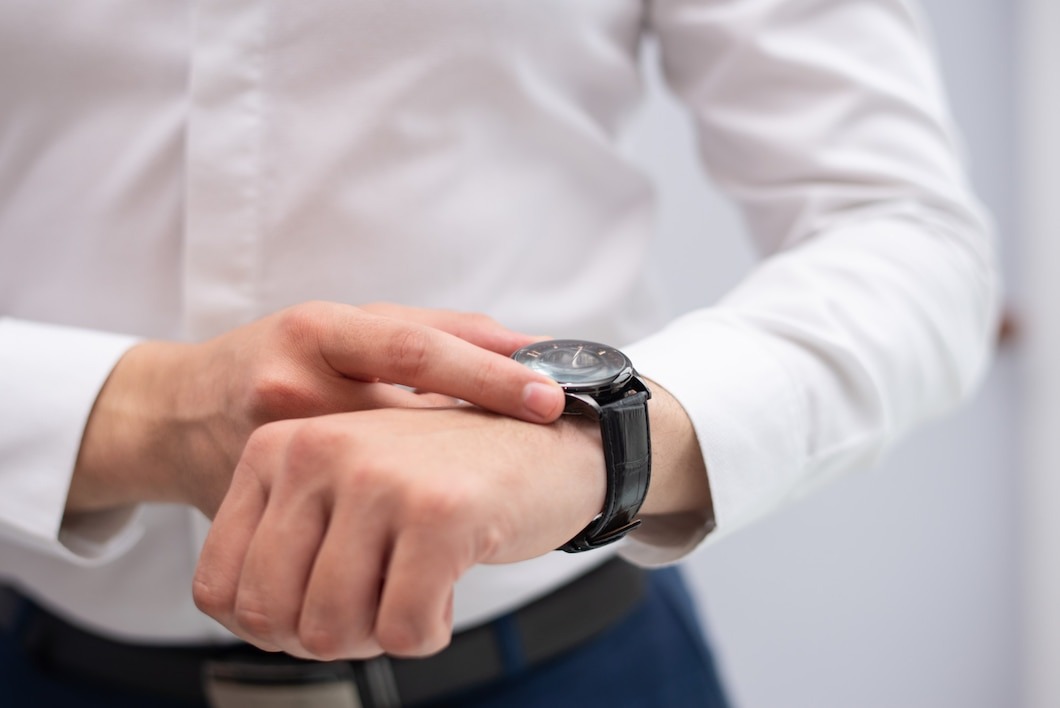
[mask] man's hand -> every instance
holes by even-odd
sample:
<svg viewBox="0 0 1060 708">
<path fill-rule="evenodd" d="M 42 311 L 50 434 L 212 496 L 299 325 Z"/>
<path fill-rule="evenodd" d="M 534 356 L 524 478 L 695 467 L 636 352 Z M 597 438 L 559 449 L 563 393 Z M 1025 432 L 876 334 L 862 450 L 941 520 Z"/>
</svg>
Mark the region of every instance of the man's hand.
<svg viewBox="0 0 1060 708">
<path fill-rule="evenodd" d="M 550 426 L 534 425 L 468 407 L 445 409 L 388 409 L 272 423 L 252 435 L 202 551 L 193 591 L 197 606 L 241 637 L 261 647 L 310 658 L 369 657 L 384 651 L 394 655 L 426 655 L 442 649 L 450 640 L 453 585 L 475 563 L 511 562 L 535 557 L 561 545 L 583 528 L 602 508 L 605 489 L 604 464 L 597 423 L 583 419 L 565 419 Z"/>
<path fill-rule="evenodd" d="M 315 659 L 362 658 L 382 653 L 418 657 L 441 650 L 450 639 L 453 586 L 473 564 L 513 562 L 539 556 L 563 544 L 584 528 L 603 508 L 606 479 L 598 422 L 580 417 L 566 417 L 548 426 L 534 425 L 469 407 L 378 410 L 274 423 L 260 428 L 249 441 L 202 552 L 193 587 L 196 605 L 240 636 L 262 648 Z M 647 522 L 703 513 L 711 506 L 706 474 L 692 425 L 680 405 L 662 388 L 652 385 L 652 439 L 656 449 L 651 488 L 642 510 Z"/>
<path fill-rule="evenodd" d="M 526 421 L 547 422 L 561 415 L 563 394 L 557 384 L 508 359 L 507 355 L 533 338 L 511 332 L 484 316 L 383 305 L 358 307 L 328 303 L 307 303 L 275 314 L 201 344 L 146 342 L 131 349 L 118 363 L 100 393 L 87 424 L 67 504 L 67 511 L 99 509 L 141 501 L 188 502 L 212 514 L 220 502 L 248 437 L 256 428 L 271 421 L 377 408 L 451 405 L 454 397 Z M 415 392 L 391 384 L 404 384 Z"/>
</svg>

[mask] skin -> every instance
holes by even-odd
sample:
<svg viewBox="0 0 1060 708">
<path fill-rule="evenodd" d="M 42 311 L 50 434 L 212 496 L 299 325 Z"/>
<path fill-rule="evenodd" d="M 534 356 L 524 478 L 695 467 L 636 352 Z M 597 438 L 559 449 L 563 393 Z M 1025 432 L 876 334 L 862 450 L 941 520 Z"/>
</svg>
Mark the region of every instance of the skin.
<svg viewBox="0 0 1060 708">
<path fill-rule="evenodd" d="M 362 307 L 316 302 L 291 307 L 201 344 L 149 341 L 132 348 L 118 363 L 101 390 L 87 422 L 67 503 L 67 512 L 99 510 L 142 501 L 189 503 L 214 515 L 250 434 L 268 422 L 365 409 L 451 405 L 457 398 L 490 410 L 533 422 L 550 422 L 562 413 L 564 395 L 557 384 L 509 360 L 506 355 L 537 338 L 515 333 L 481 315 L 377 304 Z M 425 393 L 416 393 L 390 385 L 399 383 Z"/>
<path fill-rule="evenodd" d="M 564 400 L 558 386 L 505 357 L 534 338 L 515 334 L 480 316 L 377 305 L 365 308 L 315 303 L 284 311 L 200 345 L 148 342 L 134 348 L 118 363 L 100 394 L 86 429 L 68 503 L 68 513 L 152 500 L 191 504 L 214 519 L 192 585 L 196 605 L 242 638 L 262 648 L 313 659 L 364 658 L 376 655 L 425 656 L 445 648 L 452 635 L 452 586 L 473 564 L 518 562 L 550 552 L 581 530 L 603 507 L 605 476 L 598 424 L 580 417 L 560 416 Z M 652 386 L 653 481 L 642 511 L 649 534 L 652 523 L 711 508 L 705 468 L 688 416 L 665 390 Z M 385 382 L 398 382 L 430 393 L 414 393 Z"/>
</svg>

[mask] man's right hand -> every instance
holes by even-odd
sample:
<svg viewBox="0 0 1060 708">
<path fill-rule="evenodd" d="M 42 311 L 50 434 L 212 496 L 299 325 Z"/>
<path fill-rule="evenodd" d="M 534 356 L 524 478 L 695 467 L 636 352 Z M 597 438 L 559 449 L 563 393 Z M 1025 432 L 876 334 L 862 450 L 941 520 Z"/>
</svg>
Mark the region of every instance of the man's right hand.
<svg viewBox="0 0 1060 708">
<path fill-rule="evenodd" d="M 201 344 L 148 341 L 131 348 L 115 367 L 99 395 L 87 423 L 67 503 L 67 511 L 97 510 L 143 501 L 181 502 L 204 508 L 223 496 L 248 437 L 259 426 L 278 420 L 385 407 L 424 407 L 461 399 L 493 411 L 532 422 L 551 422 L 563 412 L 563 394 L 556 383 L 508 359 L 507 355 L 534 338 L 509 331 L 485 316 L 380 304 L 361 307 L 329 303 L 308 303 L 286 309 Z"/>
</svg>

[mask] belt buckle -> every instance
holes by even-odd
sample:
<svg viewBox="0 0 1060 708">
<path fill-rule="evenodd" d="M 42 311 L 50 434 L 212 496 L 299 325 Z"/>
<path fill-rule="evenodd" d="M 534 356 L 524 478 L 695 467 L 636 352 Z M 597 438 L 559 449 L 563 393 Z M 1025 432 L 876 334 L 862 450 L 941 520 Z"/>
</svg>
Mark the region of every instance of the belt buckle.
<svg viewBox="0 0 1060 708">
<path fill-rule="evenodd" d="M 310 706 L 317 708 L 364 708 L 352 666 L 347 662 L 303 662 L 292 660 L 283 663 L 273 660 L 252 661 L 240 658 L 212 660 L 206 663 L 203 670 L 203 686 L 210 708 L 292 708 Z"/>
</svg>

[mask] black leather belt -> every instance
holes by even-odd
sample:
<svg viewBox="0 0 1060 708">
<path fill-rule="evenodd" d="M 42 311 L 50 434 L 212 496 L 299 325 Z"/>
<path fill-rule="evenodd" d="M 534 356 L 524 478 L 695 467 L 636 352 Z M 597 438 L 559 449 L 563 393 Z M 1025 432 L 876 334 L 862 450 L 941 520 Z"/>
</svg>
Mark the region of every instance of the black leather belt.
<svg viewBox="0 0 1060 708">
<path fill-rule="evenodd" d="M 0 629 L 15 637 L 37 666 L 49 674 L 149 696 L 160 696 L 218 708 L 253 706 L 311 705 L 324 707 L 391 708 L 414 705 L 490 683 L 504 676 L 514 650 L 529 666 L 551 659 L 584 643 L 627 615 L 644 595 L 646 572 L 619 559 L 611 559 L 578 579 L 496 621 L 459 632 L 445 651 L 424 659 L 398 659 L 383 657 L 366 661 L 307 662 L 241 645 L 230 647 L 165 647 L 117 642 L 83 631 L 9 590 L 0 587 Z M 501 623 L 514 623 L 519 646 L 508 646 L 498 629 Z"/>
</svg>

